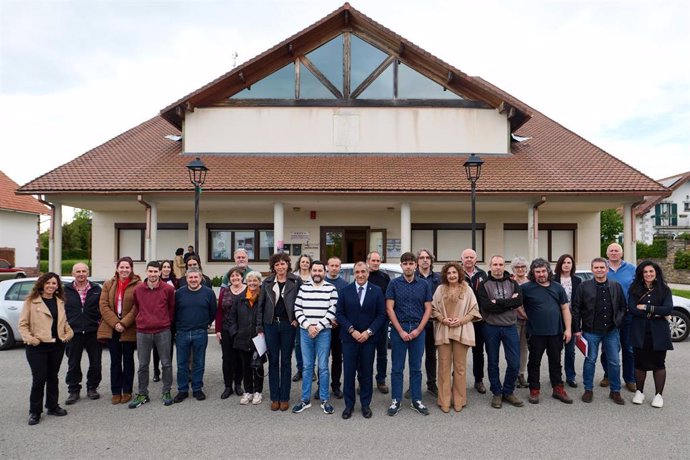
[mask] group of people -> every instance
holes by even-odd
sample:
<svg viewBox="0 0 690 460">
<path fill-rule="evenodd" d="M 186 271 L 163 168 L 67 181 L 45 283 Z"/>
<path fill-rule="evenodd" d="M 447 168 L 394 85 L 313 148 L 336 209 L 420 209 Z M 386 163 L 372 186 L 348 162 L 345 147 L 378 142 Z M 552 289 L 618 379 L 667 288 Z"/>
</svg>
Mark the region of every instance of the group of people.
<svg viewBox="0 0 690 460">
<path fill-rule="evenodd" d="M 488 260 L 489 273 L 478 268 L 476 251 L 465 249 L 459 262 L 447 262 L 438 273 L 433 270 L 434 255 L 426 248 L 400 256 L 402 276 L 392 279 L 380 269 L 381 255 L 375 251 L 353 267 L 354 282 L 348 284 L 339 276 L 341 260 L 333 256 L 326 263 L 302 256 L 293 274 L 289 255 L 277 252 L 269 258 L 270 275 L 266 277 L 248 266 L 248 253 L 241 248 L 234 252 L 235 265 L 223 278 L 218 301 L 195 253 L 187 255 L 182 279 L 175 276 L 177 261 L 148 262 L 144 281 L 133 272 L 133 261 L 126 256 L 117 261 L 115 275 L 101 287 L 88 281 L 89 267 L 81 263 L 73 266 L 74 281 L 64 286 L 56 273 L 41 275 L 25 302 L 19 324 L 32 374 L 29 425 L 40 422 L 44 395 L 48 415 L 68 414 L 58 403 L 58 371 L 66 348 L 68 361 L 66 405 L 78 402 L 82 386 L 81 357 L 85 349 L 90 361 L 85 383 L 87 399 L 98 399 L 101 376 L 101 343 L 106 342 L 110 353 L 111 403 L 136 408 L 149 402 L 149 372 L 152 353 L 154 360 L 154 381 L 162 380 L 162 401 L 167 406 L 190 397 L 204 401 L 203 380 L 209 326 L 215 321 L 215 334 L 222 348 L 223 400 L 237 393 L 241 404 L 261 404 L 263 399 L 264 363 L 267 359 L 271 411 L 288 411 L 292 383 L 301 381 L 301 393 L 291 412 L 300 413 L 311 407 L 313 382 L 318 386 L 313 396 L 326 415 L 335 412 L 330 397 L 344 398 L 343 419 L 352 418 L 358 392 L 362 416 L 370 419 L 374 381 L 381 394 L 391 393 L 390 417 L 401 411 L 404 394 L 413 410 L 428 416 L 429 410 L 422 402 L 422 358 L 425 362 L 427 389 L 443 412 L 460 411 L 467 405 L 466 357 L 472 347 L 474 388 L 483 395 L 485 359 L 492 407 L 501 408 L 504 402 L 517 407 L 524 406 L 515 389 L 529 387 L 528 402 L 539 403 L 541 359 L 546 352 L 553 398 L 572 404 L 564 384 L 576 389 L 575 346 L 585 352 L 582 402 L 593 401 L 593 379 L 600 348 L 604 377 L 599 385 L 610 386 L 609 398 L 623 405 L 621 374 L 634 404 L 643 404 L 646 373 L 652 370 L 655 386 L 654 407 L 663 407 L 666 351 L 672 349 L 667 317 L 672 311 L 671 292 L 658 265 L 648 260 L 636 267 L 622 259 L 622 247 L 612 243 L 605 258 L 591 260 L 592 280 L 579 280 L 572 255 L 561 255 L 553 272 L 546 259 L 513 258 L 509 274 L 503 256 L 495 255 Z M 173 343 L 177 352 L 177 395 L 171 396 Z M 391 347 L 391 389 L 386 385 L 389 327 Z M 135 349 L 138 356 L 138 389 L 133 393 Z M 293 350 L 298 350 L 298 374 L 291 376 Z M 506 362 L 503 380 L 499 371 L 501 345 Z M 409 368 L 408 390 L 404 393 L 403 373 L 407 361 Z M 562 379 L 561 361 L 564 347 L 566 382 Z"/>
</svg>

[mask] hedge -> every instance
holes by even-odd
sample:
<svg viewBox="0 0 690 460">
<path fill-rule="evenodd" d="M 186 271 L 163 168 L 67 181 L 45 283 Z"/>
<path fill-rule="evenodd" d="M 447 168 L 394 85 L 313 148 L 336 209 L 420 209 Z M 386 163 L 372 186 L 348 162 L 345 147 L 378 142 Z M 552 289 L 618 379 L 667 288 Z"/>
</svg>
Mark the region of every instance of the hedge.
<svg viewBox="0 0 690 460">
<path fill-rule="evenodd" d="M 677 251 L 675 255 L 674 264 L 674 269 L 690 269 L 690 251 Z"/>
<path fill-rule="evenodd" d="M 663 239 L 655 239 L 651 245 L 646 244 L 641 242 L 637 242 L 636 246 L 637 250 L 637 259 L 663 258 L 667 258 L 667 240 Z"/>
<path fill-rule="evenodd" d="M 66 259 L 68 260 L 63 259 L 61 266 L 61 271 L 60 275 L 71 275 L 74 264 L 81 262 L 87 263 L 88 266 L 91 271 L 91 266 L 89 262 L 85 259 Z M 42 274 L 48 272 L 48 260 L 41 260 L 40 262 L 39 269 Z"/>
</svg>

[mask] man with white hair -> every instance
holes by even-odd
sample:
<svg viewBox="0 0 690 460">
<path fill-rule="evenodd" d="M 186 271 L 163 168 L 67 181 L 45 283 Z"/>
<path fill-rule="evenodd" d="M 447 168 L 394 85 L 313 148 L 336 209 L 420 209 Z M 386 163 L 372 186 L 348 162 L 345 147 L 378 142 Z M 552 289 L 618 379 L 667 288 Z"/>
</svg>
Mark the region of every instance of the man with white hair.
<svg viewBox="0 0 690 460">
<path fill-rule="evenodd" d="M 473 359 L 473 373 L 475 381 L 474 388 L 481 394 L 486 393 L 486 388 L 483 382 L 484 372 L 484 350 L 485 346 L 484 333 L 484 321 L 477 321 L 472 323 L 475 333 L 475 345 L 472 349 Z M 467 248 L 461 254 L 461 259 L 465 276 L 465 281 L 470 285 L 476 297 L 480 284 L 488 278 L 486 272 L 476 266 L 477 258 L 477 254 L 472 248 Z"/>
</svg>

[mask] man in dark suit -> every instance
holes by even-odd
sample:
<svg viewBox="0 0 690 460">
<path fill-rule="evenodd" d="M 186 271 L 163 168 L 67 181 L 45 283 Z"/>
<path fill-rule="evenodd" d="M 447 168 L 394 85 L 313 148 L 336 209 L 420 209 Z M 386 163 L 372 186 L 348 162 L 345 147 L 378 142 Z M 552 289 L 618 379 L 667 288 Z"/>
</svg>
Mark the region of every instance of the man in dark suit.
<svg viewBox="0 0 690 460">
<path fill-rule="evenodd" d="M 344 390 L 345 408 L 342 414 L 343 419 L 349 419 L 352 415 L 356 398 L 355 393 L 355 375 L 358 374 L 362 412 L 364 418 L 369 418 L 373 415 L 370 406 L 373 389 L 373 365 L 378 334 L 385 333 L 382 327 L 386 319 L 384 294 L 379 287 L 368 282 L 369 273 L 367 265 L 363 262 L 357 262 L 354 268 L 355 281 L 339 291 L 336 313 L 336 318 L 340 326 L 340 335 L 342 342 L 344 377 Z"/>
</svg>

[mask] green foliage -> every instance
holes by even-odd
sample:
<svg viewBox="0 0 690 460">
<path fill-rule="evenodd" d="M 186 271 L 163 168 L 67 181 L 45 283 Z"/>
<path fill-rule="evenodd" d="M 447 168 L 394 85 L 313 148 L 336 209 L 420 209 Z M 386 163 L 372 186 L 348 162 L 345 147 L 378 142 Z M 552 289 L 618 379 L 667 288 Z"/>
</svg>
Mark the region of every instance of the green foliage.
<svg viewBox="0 0 690 460">
<path fill-rule="evenodd" d="M 674 264 L 674 269 L 690 269 L 690 251 L 678 251 L 675 253 Z"/>
<path fill-rule="evenodd" d="M 690 233 L 686 232 L 680 234 L 675 238 L 685 240 L 690 240 Z"/>
<path fill-rule="evenodd" d="M 212 286 L 216 287 L 220 287 L 222 283 L 222 277 L 220 276 L 215 276 L 212 280 Z"/>
<path fill-rule="evenodd" d="M 655 239 L 651 245 L 646 244 L 638 241 L 636 245 L 637 249 L 637 259 L 663 258 L 667 258 L 667 240 L 663 239 Z"/>
<path fill-rule="evenodd" d="M 81 259 L 63 259 L 61 266 L 61 271 L 60 275 L 71 275 L 74 264 L 81 262 L 88 263 L 90 271 L 91 269 L 91 264 L 80 258 Z M 41 259 L 39 267 L 39 271 L 42 273 L 46 273 L 48 270 L 48 260 Z"/>
<path fill-rule="evenodd" d="M 611 208 L 613 209 L 607 209 L 601 212 L 600 221 L 600 231 L 601 243 L 609 244 L 618 241 L 618 237 L 623 231 L 623 220 L 617 209 Z"/>
<path fill-rule="evenodd" d="M 62 225 L 62 250 L 63 258 L 68 259 L 77 259 L 90 260 L 91 224 L 92 214 L 90 210 L 79 209 L 76 210 L 72 221 Z M 49 257 L 49 229 L 39 235 L 41 259 L 46 261 Z"/>
</svg>

